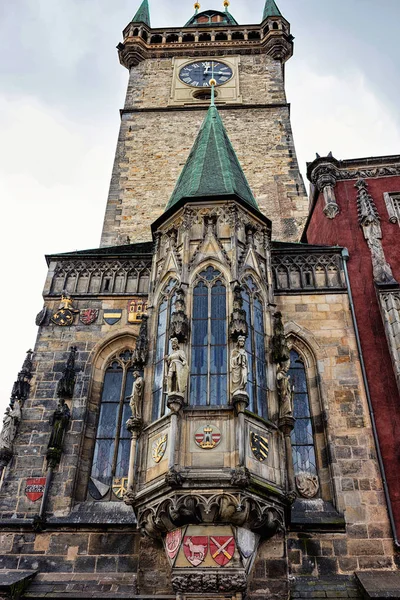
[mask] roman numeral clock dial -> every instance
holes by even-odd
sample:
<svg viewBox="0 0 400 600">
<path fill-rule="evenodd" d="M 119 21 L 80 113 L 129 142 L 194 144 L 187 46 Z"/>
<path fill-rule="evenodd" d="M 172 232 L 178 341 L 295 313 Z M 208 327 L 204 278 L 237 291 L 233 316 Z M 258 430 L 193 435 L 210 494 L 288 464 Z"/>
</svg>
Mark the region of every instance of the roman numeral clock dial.
<svg viewBox="0 0 400 600">
<path fill-rule="evenodd" d="M 201 61 L 188 64 L 180 70 L 179 77 L 181 81 L 188 85 L 193 87 L 204 88 L 210 87 L 210 81 L 214 78 L 218 85 L 223 85 L 232 78 L 233 72 L 231 68 L 222 62 L 216 61 L 199 62 Z"/>
</svg>

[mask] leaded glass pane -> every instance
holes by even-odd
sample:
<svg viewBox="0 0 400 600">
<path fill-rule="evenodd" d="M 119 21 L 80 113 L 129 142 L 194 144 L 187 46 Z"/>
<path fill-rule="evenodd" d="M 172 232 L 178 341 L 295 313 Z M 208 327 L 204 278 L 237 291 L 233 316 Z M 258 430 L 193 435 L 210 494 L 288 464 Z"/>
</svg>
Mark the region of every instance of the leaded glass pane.
<svg viewBox="0 0 400 600">
<path fill-rule="evenodd" d="M 308 394 L 299 393 L 301 394 L 296 393 L 296 387 L 295 389 L 294 415 L 294 417 L 297 419 L 310 417 Z"/>
<path fill-rule="evenodd" d="M 211 325 L 211 346 L 218 345 L 226 345 L 226 319 L 222 320 L 212 320 Z"/>
<path fill-rule="evenodd" d="M 130 443 L 130 439 L 125 439 L 120 441 L 119 446 L 116 466 L 115 477 L 119 478 L 128 476 L 129 466 L 129 457 Z"/>
<path fill-rule="evenodd" d="M 293 462 L 295 474 L 302 472 L 306 472 L 315 475 L 317 475 L 315 455 L 314 446 L 294 446 L 292 450 L 293 454 Z"/>
<path fill-rule="evenodd" d="M 268 417 L 267 395 L 267 390 L 258 386 L 257 387 L 257 404 L 259 413 L 262 417 L 267 419 Z"/>
<path fill-rule="evenodd" d="M 121 389 L 122 381 L 122 369 L 120 367 L 114 370 L 107 370 L 104 379 L 103 391 L 102 396 L 102 403 L 107 402 L 119 402 L 120 398 Z"/>
<path fill-rule="evenodd" d="M 129 402 L 125 402 L 123 406 L 122 417 L 120 428 L 120 439 L 127 438 L 131 439 L 129 438 L 131 437 L 129 432 L 126 427 L 126 423 L 128 419 L 132 416 L 132 412 L 130 407 Z"/>
<path fill-rule="evenodd" d="M 227 404 L 227 377 L 223 375 L 211 375 L 210 388 L 210 404 L 219 406 Z"/>
<path fill-rule="evenodd" d="M 115 438 L 117 422 L 119 410 L 119 403 L 105 403 L 101 405 L 99 422 L 98 426 L 97 437 L 100 438 Z"/>
<path fill-rule="evenodd" d="M 114 440 L 109 439 L 109 440 L 96 440 L 91 476 L 106 484 L 111 484 L 112 474 L 112 464 L 114 452 Z"/>
<path fill-rule="evenodd" d="M 193 320 L 192 331 L 192 342 L 194 346 L 206 346 L 208 338 L 208 320 Z"/>
<path fill-rule="evenodd" d="M 208 368 L 207 359 L 207 346 L 201 346 L 197 347 L 192 347 L 192 360 L 191 373 L 194 375 L 198 375 L 207 374 L 207 366 Z"/>
<path fill-rule="evenodd" d="M 162 388 L 158 388 L 153 394 L 152 416 L 152 421 L 153 421 L 157 420 L 160 416 L 160 411 L 162 403 L 162 398 L 163 392 Z"/>
<path fill-rule="evenodd" d="M 227 349 L 226 344 L 222 346 L 213 346 L 211 349 L 211 366 L 210 364 L 212 374 L 222 374 L 227 372 Z"/>
<path fill-rule="evenodd" d="M 207 375 L 203 376 L 191 376 L 191 404 L 204 406 L 207 405 L 207 389 L 208 379 Z"/>
</svg>

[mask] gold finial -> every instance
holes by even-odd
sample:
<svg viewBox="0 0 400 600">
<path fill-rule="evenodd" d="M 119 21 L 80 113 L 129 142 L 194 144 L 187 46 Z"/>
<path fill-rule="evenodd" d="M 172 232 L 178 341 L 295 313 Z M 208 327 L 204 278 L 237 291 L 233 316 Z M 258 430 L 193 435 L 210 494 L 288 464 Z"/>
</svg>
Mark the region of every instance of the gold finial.
<svg viewBox="0 0 400 600">
<path fill-rule="evenodd" d="M 216 80 L 212 78 L 209 83 L 210 86 L 216 86 L 217 84 Z"/>
<path fill-rule="evenodd" d="M 196 12 L 198 12 L 200 10 L 201 6 L 199 2 L 195 2 L 194 7 Z"/>
<path fill-rule="evenodd" d="M 230 5 L 230 4 L 229 0 L 224 0 L 223 4 L 226 10 L 227 10 Z"/>
</svg>

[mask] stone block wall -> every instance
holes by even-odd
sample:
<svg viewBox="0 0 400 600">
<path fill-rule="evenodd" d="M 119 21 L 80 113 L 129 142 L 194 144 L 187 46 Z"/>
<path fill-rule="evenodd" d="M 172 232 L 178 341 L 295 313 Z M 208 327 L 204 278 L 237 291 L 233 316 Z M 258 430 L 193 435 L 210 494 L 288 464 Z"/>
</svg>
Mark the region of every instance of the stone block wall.
<svg viewBox="0 0 400 600">
<path fill-rule="evenodd" d="M 101 242 L 102 246 L 112 245 L 128 234 L 133 241 L 150 240 L 150 224 L 163 213 L 204 119 L 207 107 L 167 107 L 174 73 L 172 59 L 146 60 L 131 70 L 128 92 L 120 130 Z M 243 97 L 243 104 L 234 107 L 220 106 L 221 116 L 239 160 L 262 212 L 273 221 L 273 237 L 277 239 L 297 241 L 308 214 L 308 201 L 297 161 L 290 121 L 289 107 L 285 98 L 281 64 L 267 56 L 242 56 L 240 68 L 240 91 Z"/>
</svg>

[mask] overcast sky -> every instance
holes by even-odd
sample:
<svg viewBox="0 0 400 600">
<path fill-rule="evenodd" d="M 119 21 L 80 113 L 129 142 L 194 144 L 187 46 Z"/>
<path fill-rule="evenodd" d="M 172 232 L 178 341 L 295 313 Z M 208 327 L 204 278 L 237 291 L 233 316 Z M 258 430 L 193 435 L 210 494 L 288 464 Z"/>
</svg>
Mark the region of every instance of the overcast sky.
<svg viewBox="0 0 400 600">
<path fill-rule="evenodd" d="M 35 317 L 42 307 L 42 291 L 46 274 L 45 253 L 98 247 L 119 125 L 119 109 L 123 105 L 128 73 L 119 64 L 115 47 L 122 39 L 121 32 L 138 8 L 139 0 L 15 0 L 0 3 L 0 168 L 2 279 L 0 300 L 1 348 L 0 406 L 5 407 L 9 399 L 12 385 L 22 364 L 26 350 L 34 345 L 36 336 Z M 400 0 L 277 0 L 282 13 L 290 21 L 295 39 L 295 54 L 286 67 L 287 94 L 292 106 L 292 120 L 298 156 L 303 174 L 306 161 L 313 160 L 316 151 L 325 155 L 330 149 L 338 159 L 400 153 L 400 50 L 399 45 Z M 193 4 L 188 0 L 150 0 L 152 25 L 156 27 L 183 25 L 193 13 Z M 265 0 L 232 0 L 230 10 L 239 23 L 259 23 Z M 222 9 L 222 1 L 216 0 L 201 7 Z"/>
</svg>

